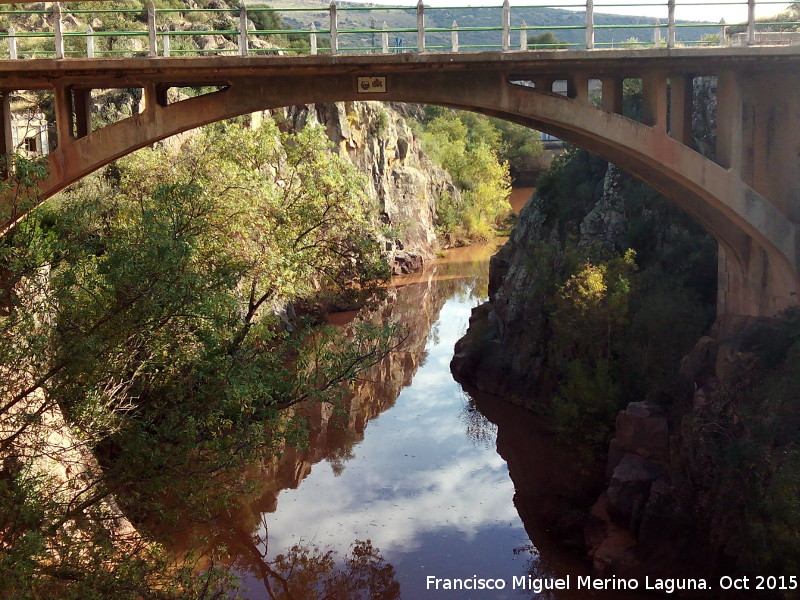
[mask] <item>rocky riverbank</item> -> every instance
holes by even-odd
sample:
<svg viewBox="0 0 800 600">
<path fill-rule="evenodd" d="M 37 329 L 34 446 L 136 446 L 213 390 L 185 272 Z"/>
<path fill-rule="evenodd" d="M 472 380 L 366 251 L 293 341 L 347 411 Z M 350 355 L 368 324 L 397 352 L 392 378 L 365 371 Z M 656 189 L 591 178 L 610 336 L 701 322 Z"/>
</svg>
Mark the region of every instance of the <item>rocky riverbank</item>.
<svg viewBox="0 0 800 600">
<path fill-rule="evenodd" d="M 711 577 L 791 571 L 798 563 L 796 495 L 798 491 L 798 412 L 792 400 L 798 389 L 797 315 L 791 312 L 772 320 L 747 320 L 700 338 L 709 325 L 688 328 L 687 302 L 701 303 L 701 281 L 686 274 L 705 272 L 708 281 L 710 259 L 687 265 L 687 257 L 700 251 L 688 239 L 699 234 L 661 211 L 658 203 L 648 206 L 631 202 L 632 184 L 612 166 L 599 177 L 589 161 L 580 166 L 588 193 L 584 202 L 576 202 L 577 187 L 565 201 L 554 196 L 564 180 L 537 192 L 522 212 L 508 242 L 490 262 L 490 301 L 474 309 L 467 335 L 458 342 L 451 368 L 458 379 L 551 416 L 552 427 L 571 444 L 591 449 L 589 459 L 605 460 L 605 481 L 577 523 L 584 533 L 588 556 L 597 575 L 627 577 Z M 617 257 L 631 247 L 636 249 L 636 271 L 620 269 Z M 609 272 L 627 282 L 613 289 Z M 789 590 L 772 590 L 774 598 L 788 597 Z M 561 168 L 573 178 L 575 161 Z M 726 598 L 719 590 L 698 597 Z M 684 291 L 666 291 L 667 282 Z M 652 333 L 643 344 L 644 330 Z"/>
</svg>

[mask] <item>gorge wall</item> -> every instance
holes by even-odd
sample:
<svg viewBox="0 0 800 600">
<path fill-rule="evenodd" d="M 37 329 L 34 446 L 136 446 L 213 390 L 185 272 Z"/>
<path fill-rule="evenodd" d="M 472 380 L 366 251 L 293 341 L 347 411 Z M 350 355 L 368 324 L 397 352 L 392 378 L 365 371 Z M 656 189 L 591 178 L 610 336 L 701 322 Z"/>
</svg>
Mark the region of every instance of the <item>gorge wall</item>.
<svg viewBox="0 0 800 600">
<path fill-rule="evenodd" d="M 434 258 L 439 246 L 435 230 L 436 218 L 436 199 L 446 193 L 460 201 L 460 192 L 453 183 L 449 173 L 433 161 L 423 152 L 421 143 L 414 135 L 402 116 L 390 106 L 374 102 L 348 102 L 343 103 L 295 106 L 273 112 L 276 120 L 287 129 L 297 131 L 308 125 L 322 125 L 334 145 L 335 151 L 352 162 L 367 177 L 366 201 L 371 203 L 384 226 L 383 245 L 394 274 L 407 273 L 420 269 L 425 261 Z"/>
<path fill-rule="evenodd" d="M 798 512 L 791 507 L 798 490 L 798 410 L 794 407 L 800 370 L 795 346 L 797 314 L 741 323 L 738 330 L 698 338 L 711 324 L 684 311 L 686 303 L 713 308 L 713 294 L 703 293 L 700 279 L 713 280 L 713 254 L 697 249 L 714 241 L 664 212 L 659 203 L 640 204 L 630 199 L 637 189 L 611 164 L 601 176 L 586 162 L 581 167 L 587 200 L 566 207 L 554 201 L 558 187 L 545 183 L 524 208 L 508 242 L 490 262 L 490 301 L 474 309 L 466 336 L 458 342 L 451 367 L 457 379 L 549 415 L 555 430 L 572 444 L 594 449 L 589 461 L 605 462 L 605 483 L 595 490 L 581 523 L 588 553 L 597 575 L 627 577 L 704 577 L 785 572 L 798 563 L 798 542 L 781 531 L 797 531 Z M 608 350 L 587 361 L 587 349 L 573 343 L 565 359 L 558 339 L 565 298 L 579 288 L 589 309 L 589 320 L 566 321 L 578 327 L 574 337 L 594 340 L 590 319 L 608 324 Z M 607 280 L 578 277 L 590 264 L 601 265 L 593 274 L 612 272 L 614 255 L 636 247 L 638 270 L 629 276 L 631 296 L 624 302 L 590 304 L 592 292 L 611 292 Z M 787 598 L 790 591 L 775 590 L 763 597 Z M 608 319 L 608 310 L 625 310 L 620 320 Z M 698 597 L 726 598 L 726 592 L 717 590 Z M 596 430 L 607 430 L 607 436 L 591 445 Z M 571 179 L 576 161 L 561 166 Z M 660 354 L 667 360 L 649 362 L 647 354 Z M 636 342 L 646 329 L 652 332 L 646 343 Z M 571 189 L 572 198 L 582 195 L 579 187 Z M 685 327 L 690 319 L 697 319 L 694 328 Z M 575 378 L 574 365 L 584 366 Z M 597 374 L 609 374 L 610 383 Z"/>
</svg>

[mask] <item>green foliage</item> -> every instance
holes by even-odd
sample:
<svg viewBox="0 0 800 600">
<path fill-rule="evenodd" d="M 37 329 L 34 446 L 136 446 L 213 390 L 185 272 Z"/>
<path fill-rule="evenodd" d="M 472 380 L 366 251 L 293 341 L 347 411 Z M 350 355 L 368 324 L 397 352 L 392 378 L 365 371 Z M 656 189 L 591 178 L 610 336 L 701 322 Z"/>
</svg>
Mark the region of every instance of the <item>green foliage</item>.
<svg viewBox="0 0 800 600">
<path fill-rule="evenodd" d="M 383 136 L 387 129 L 389 125 L 389 115 L 387 111 L 380 105 L 377 109 L 377 116 L 374 125 L 374 134 L 377 138 Z"/>
<path fill-rule="evenodd" d="M 796 402 L 800 389 L 800 346 L 797 335 L 797 311 L 793 310 L 779 316 L 770 331 L 782 338 L 777 354 L 761 343 L 767 340 L 752 331 L 733 341 L 738 351 L 754 352 L 758 359 L 742 366 L 729 383 L 715 394 L 715 398 L 694 420 L 690 458 L 694 463 L 704 497 L 696 518 L 698 527 L 707 528 L 709 524 L 729 537 L 728 548 L 737 554 L 739 568 L 751 574 L 780 574 L 794 572 L 800 567 L 800 445 L 800 410 Z M 794 598 L 793 591 L 781 591 L 774 595 L 780 598 Z M 788 339 L 793 340 L 787 349 L 784 341 Z"/>
<path fill-rule="evenodd" d="M 500 134 L 500 144 L 496 151 L 501 162 L 507 162 L 510 167 L 512 174 L 536 169 L 537 165 L 535 161 L 545 151 L 541 141 L 541 135 L 538 131 L 501 119 L 491 118 L 490 122 Z"/>
<path fill-rule="evenodd" d="M 219 511 L 242 484 L 237 467 L 279 445 L 303 441 L 305 423 L 289 408 L 302 401 L 337 402 L 346 384 L 390 350 L 400 333 L 397 327 L 357 324 L 348 331 L 279 322 L 274 310 L 286 301 L 353 288 L 366 299 L 390 273 L 373 239 L 374 228 L 361 195 L 362 180 L 350 164 L 329 152 L 329 143 L 320 129 L 310 127 L 295 135 L 281 133 L 270 120 L 254 131 L 226 124 L 203 131 L 177 151 L 148 148 L 83 181 L 60 199 L 57 208 L 39 209 L 3 240 L 0 255 L 15 284 L 10 313 L 0 318 L 0 383 L 3 465 L 0 474 L 0 563 L 9 567 L 0 585 L 3 595 L 18 598 L 212 598 L 226 581 L 212 569 L 207 587 L 189 563 L 177 568 L 147 539 L 121 540 L 104 525 L 120 513 L 104 499 L 117 493 L 129 516 L 162 524 L 204 518 Z M 82 472 L 87 480 L 74 490 L 52 476 L 56 463 L 76 459 L 49 445 L 41 426 L 58 421 L 65 416 L 79 452 L 97 455 L 101 463 Z"/>
<path fill-rule="evenodd" d="M 469 113 L 449 114 L 441 113 L 428 121 L 421 135 L 423 146 L 427 153 L 450 173 L 455 183 L 462 190 L 462 202 L 456 205 L 452 196 L 438 198 L 437 209 L 442 208 L 442 214 L 437 216 L 439 231 L 454 240 L 486 239 L 491 236 L 493 228 L 500 224 L 509 211 L 510 175 L 507 163 L 500 163 L 496 149 L 500 144 L 500 134 L 487 119 Z"/>
<path fill-rule="evenodd" d="M 257 9 L 270 8 L 267 4 L 257 4 L 248 7 L 248 17 L 253 23 L 257 31 L 268 31 L 291 30 L 291 27 L 287 27 L 279 13 L 275 11 L 260 11 Z M 267 34 L 267 39 L 278 47 L 283 48 L 288 48 L 300 50 L 307 50 L 310 46 L 309 41 L 305 35 L 292 33 L 282 34 L 276 34 Z"/>
<path fill-rule="evenodd" d="M 756 21 L 756 26 L 758 31 L 796 31 L 800 30 L 800 2 L 790 2 L 786 9 L 777 14 L 764 17 L 759 17 Z M 728 35 L 732 34 L 745 32 L 747 27 L 746 23 L 730 25 L 727 29 Z"/>
<path fill-rule="evenodd" d="M 46 157 L 41 156 L 32 158 L 16 155 L 5 154 L 0 157 L 0 168 L 11 175 L 0 183 L 0 192 L 3 196 L 3 202 L 0 208 L 0 219 L 4 222 L 13 222 L 20 214 L 24 214 L 38 203 L 38 182 L 46 178 L 48 170 Z"/>
<path fill-rule="evenodd" d="M 542 221 L 542 238 L 528 241 L 531 263 L 525 267 L 538 276 L 534 294 L 550 299 L 542 304 L 543 350 L 547 358 L 542 385 L 555 391 L 552 403 L 556 428 L 569 444 L 589 440 L 598 453 L 608 440 L 616 411 L 630 401 L 661 397 L 674 379 L 680 360 L 713 319 L 715 304 L 716 243 L 690 219 L 646 185 L 622 175 L 618 188 L 625 205 L 617 208 L 625 215 L 627 229 L 610 247 L 581 243 L 580 225 L 602 195 L 608 163 L 581 150 L 568 148 L 539 179 L 535 205 Z"/>
<path fill-rule="evenodd" d="M 550 30 L 542 33 L 533 35 L 528 37 L 528 49 L 565 49 L 569 47 L 564 40 L 558 39 Z"/>
<path fill-rule="evenodd" d="M 643 109 L 644 105 L 643 86 L 642 80 L 637 78 L 627 78 L 623 80 L 623 115 L 637 121 L 641 121 L 643 117 Z"/>
<path fill-rule="evenodd" d="M 589 365 L 584 359 L 575 359 L 567 365 L 564 382 L 552 401 L 553 416 L 556 431 L 563 440 L 580 440 L 580 455 L 589 465 L 606 449 L 613 430 L 614 418 L 619 410 L 624 406 L 619 383 L 615 379 L 612 367 L 606 359 Z"/>
<path fill-rule="evenodd" d="M 248 16 L 252 21 L 256 29 L 262 31 L 279 30 L 286 29 L 279 13 L 274 11 L 263 11 L 259 9 L 271 8 L 266 4 L 257 4 L 248 6 Z"/>
<path fill-rule="evenodd" d="M 618 333 L 628 325 L 629 301 L 631 293 L 631 278 L 636 268 L 634 251 L 628 250 L 625 254 L 598 265 L 586 264 L 583 269 L 568 279 L 557 294 L 551 315 L 554 338 L 551 347 L 552 365 L 563 365 L 576 358 L 587 358 L 593 363 L 601 359 L 610 360 Z"/>
</svg>

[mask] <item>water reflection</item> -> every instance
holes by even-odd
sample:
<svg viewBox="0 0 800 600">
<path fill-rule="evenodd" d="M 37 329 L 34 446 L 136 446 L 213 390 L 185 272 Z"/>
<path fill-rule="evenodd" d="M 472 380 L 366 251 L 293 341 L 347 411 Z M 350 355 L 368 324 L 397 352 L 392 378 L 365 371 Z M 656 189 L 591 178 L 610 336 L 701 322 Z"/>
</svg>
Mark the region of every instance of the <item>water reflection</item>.
<svg viewBox="0 0 800 600">
<path fill-rule="evenodd" d="M 332 550 L 324 550 L 311 543 L 299 543 L 271 558 L 261 548 L 266 546 L 267 539 L 259 539 L 256 535 L 250 548 L 252 556 L 248 563 L 256 569 L 252 572 L 259 579 L 268 598 L 274 600 L 394 600 L 400 599 L 400 587 L 395 578 L 394 568 L 386 562 L 370 541 L 355 540 L 346 556 L 340 556 Z M 242 569 L 241 558 L 233 566 Z"/>
<path fill-rule="evenodd" d="M 244 597 L 252 600 L 290 598 L 397 598 L 416 599 L 448 597 L 505 599 L 557 597 L 511 589 L 512 578 L 530 573 L 540 577 L 582 573 L 579 561 L 564 560 L 549 544 L 548 524 L 560 517 L 548 509 L 556 506 L 544 492 L 550 485 L 557 495 L 569 492 L 569 471 L 553 455 L 551 437 L 538 435 L 530 413 L 506 403 L 468 396 L 450 376 L 449 366 L 454 344 L 466 329 L 471 309 L 485 298 L 488 281 L 488 260 L 496 244 L 456 250 L 422 274 L 397 278 L 390 292 L 391 302 L 368 317 L 374 320 L 400 320 L 410 328 L 406 342 L 364 376 L 340 411 L 321 404 L 304 408 L 310 427 L 310 445 L 300 449 L 287 446 L 280 455 L 252 468 L 248 476 L 259 483 L 256 492 L 241 498 L 239 510 L 215 522 L 216 540 L 227 546 L 235 570 L 242 576 Z M 508 582 L 507 590 L 449 594 L 426 589 L 427 578 L 498 578 Z M 594 597 L 584 593 L 559 593 L 558 600 Z M 611 600 L 616 596 L 607 592 L 602 599 Z"/>
</svg>

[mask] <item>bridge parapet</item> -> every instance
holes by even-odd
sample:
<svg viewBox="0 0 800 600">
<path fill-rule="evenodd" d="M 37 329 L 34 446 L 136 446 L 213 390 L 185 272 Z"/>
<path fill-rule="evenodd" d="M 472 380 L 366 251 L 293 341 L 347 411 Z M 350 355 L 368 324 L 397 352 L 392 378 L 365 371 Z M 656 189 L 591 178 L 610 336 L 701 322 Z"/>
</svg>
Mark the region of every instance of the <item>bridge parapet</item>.
<svg viewBox="0 0 800 600">
<path fill-rule="evenodd" d="M 536 24 L 550 18 L 556 5 L 546 0 L 513 7 L 508 0 L 495 7 L 426 7 L 421 0 L 416 5 L 396 6 L 358 5 L 331 1 L 330 6 L 250 7 L 244 2 L 233 8 L 156 8 L 152 3 L 136 8 L 79 8 L 64 8 L 55 2 L 51 9 L 21 10 L 15 8 L 0 10 L 0 23 L 7 21 L 8 27 L 0 36 L 0 57 L 21 58 L 113 57 L 224 54 L 240 55 L 285 53 L 394 53 L 409 52 L 508 51 L 540 49 L 631 47 L 693 45 L 728 45 L 731 35 L 753 46 L 774 28 L 796 30 L 800 24 L 800 10 L 787 12 L 779 19 L 756 19 L 757 9 L 776 10 L 774 0 L 737 0 L 720 4 L 739 24 L 726 27 L 723 15 L 706 11 L 701 18 L 691 16 L 701 6 L 715 11 L 714 4 L 692 0 L 624 4 L 625 11 L 644 13 L 652 16 L 615 16 L 603 11 L 617 11 L 621 5 L 584 0 L 585 4 L 567 4 L 562 25 Z M 213 28 L 199 27 L 191 23 L 200 14 L 218 25 Z M 188 40 L 205 39 L 200 45 L 186 44 Z M 292 28 L 281 28 L 281 19 Z M 126 29 L 124 23 L 141 25 Z"/>
</svg>

